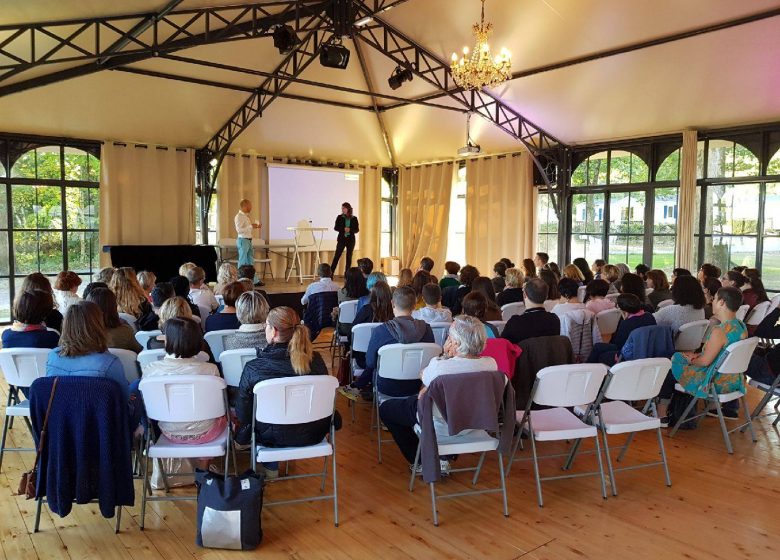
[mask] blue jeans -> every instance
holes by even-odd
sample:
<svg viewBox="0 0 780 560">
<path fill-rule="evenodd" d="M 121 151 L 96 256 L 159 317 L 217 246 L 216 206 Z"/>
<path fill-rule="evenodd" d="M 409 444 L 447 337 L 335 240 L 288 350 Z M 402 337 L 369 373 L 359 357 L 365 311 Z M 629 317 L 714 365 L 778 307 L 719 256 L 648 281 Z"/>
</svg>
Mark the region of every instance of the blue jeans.
<svg viewBox="0 0 780 560">
<path fill-rule="evenodd" d="M 253 266 L 254 260 L 253 256 L 252 243 L 252 239 L 243 238 L 239 237 L 237 240 L 238 260 L 238 267 L 245 265 L 249 265 Z"/>
</svg>

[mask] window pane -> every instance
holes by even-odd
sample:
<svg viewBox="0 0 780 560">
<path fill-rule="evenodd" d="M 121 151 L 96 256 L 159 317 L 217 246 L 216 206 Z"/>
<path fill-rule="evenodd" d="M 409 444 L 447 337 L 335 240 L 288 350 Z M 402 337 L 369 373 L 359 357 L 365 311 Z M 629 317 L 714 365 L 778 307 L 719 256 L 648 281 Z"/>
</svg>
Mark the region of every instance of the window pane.
<svg viewBox="0 0 780 560">
<path fill-rule="evenodd" d="M 92 264 L 96 260 L 97 238 L 97 232 L 72 232 L 68 234 L 68 268 L 73 271 L 79 273 L 86 273 L 90 272 Z"/>
<path fill-rule="evenodd" d="M 548 252 L 551 261 L 557 262 L 558 234 L 559 220 L 553 204 L 553 198 L 550 194 L 540 193 L 538 197 L 538 232 L 537 251 Z"/>
<path fill-rule="evenodd" d="M 60 146 L 49 146 L 36 149 L 37 169 L 37 178 L 48 179 L 62 179 L 62 174 L 60 156 Z"/>
<path fill-rule="evenodd" d="M 618 150 L 612 150 L 610 160 L 610 184 L 624 184 L 646 182 L 648 181 L 648 168 L 646 163 L 638 156 L 630 152 Z"/>
<path fill-rule="evenodd" d="M 766 237 L 764 240 L 763 250 L 762 273 L 762 279 L 766 288 L 780 289 L 780 238 L 776 237 Z"/>
<path fill-rule="evenodd" d="M 587 185 L 607 185 L 607 164 L 608 152 L 605 151 L 591 156 L 588 159 L 588 166 Z"/>
<path fill-rule="evenodd" d="M 587 179 L 587 163 L 588 165 L 587 159 L 580 164 L 578 166 L 572 174 L 571 181 L 571 186 L 582 186 L 586 185 Z"/>
<path fill-rule="evenodd" d="M 30 150 L 22 155 L 14 164 L 11 171 L 11 177 L 30 178 L 35 179 L 36 177 L 35 150 Z"/>
<path fill-rule="evenodd" d="M 84 151 L 73 148 L 66 147 L 64 150 L 64 179 L 75 181 L 89 181 L 89 171 L 88 154 Z"/>
<path fill-rule="evenodd" d="M 391 237 L 390 233 L 384 232 L 380 234 L 380 258 L 392 256 L 391 251 Z"/>
<path fill-rule="evenodd" d="M 28 229 L 40 228 L 47 229 L 58 229 L 62 228 L 61 209 L 61 192 L 60 187 L 28 186 L 15 185 L 12 188 L 12 200 L 14 221 L 14 227 Z"/>
<path fill-rule="evenodd" d="M 8 236 L 9 236 L 8 232 L 0 232 L 0 275 L 7 275 L 10 273 L 9 266 L 9 247 L 8 243 L 9 239 Z"/>
<path fill-rule="evenodd" d="M 708 149 L 707 178 L 754 176 L 759 174 L 759 165 L 758 158 L 748 149 L 740 144 L 731 141 L 721 140 L 710 140 Z"/>
<path fill-rule="evenodd" d="M 736 266 L 755 267 L 756 243 L 756 238 L 752 237 L 748 237 L 714 236 L 705 238 L 705 248 L 703 261 L 714 264 L 724 270 L 729 270 Z"/>
<path fill-rule="evenodd" d="M 0 177 L 5 177 L 6 175 L 6 171 L 4 166 L 1 162 L 0 165 Z"/>
<path fill-rule="evenodd" d="M 705 233 L 720 234 L 757 234 L 757 210 L 759 206 L 759 186 L 755 184 L 747 184 L 745 185 L 712 185 L 708 187 L 706 200 L 702 201 L 706 210 Z"/>
<path fill-rule="evenodd" d="M 0 229 L 5 229 L 8 227 L 7 212 L 7 191 L 5 185 L 0 185 Z"/>
<path fill-rule="evenodd" d="M 63 264 L 62 243 L 63 241 L 61 232 L 47 231 L 39 231 L 39 249 L 40 271 L 45 274 L 57 274 L 63 270 Z"/>
<path fill-rule="evenodd" d="M 610 225 L 609 229 L 611 233 L 644 234 L 644 222 L 645 192 L 630 192 L 628 193 L 612 193 L 610 199 Z"/>
<path fill-rule="evenodd" d="M 778 150 L 770 160 L 768 164 L 767 174 L 772 175 L 780 175 L 780 150 Z"/>
<path fill-rule="evenodd" d="M 593 260 L 603 258 L 603 237 L 600 235 L 595 235 L 573 234 L 571 238 L 571 251 L 572 259 L 579 257 L 585 258 L 588 262 L 592 262 Z"/>
<path fill-rule="evenodd" d="M 764 235 L 780 235 L 780 183 L 770 183 L 766 185 L 766 195 L 764 207 L 765 216 L 764 217 Z"/>
<path fill-rule="evenodd" d="M 90 217 L 91 212 L 90 201 L 90 189 L 74 187 L 68 187 L 66 190 L 66 199 L 67 227 L 77 229 L 90 229 L 92 221 Z"/>
<path fill-rule="evenodd" d="M 652 263 L 648 263 L 650 267 L 670 271 L 674 268 L 675 260 L 676 236 L 655 236 L 653 240 L 653 252 Z"/>
<path fill-rule="evenodd" d="M 16 274 L 28 274 L 38 271 L 38 241 L 37 232 L 30 232 L 24 231 L 22 232 L 14 232 L 13 236 L 14 244 L 14 266 Z"/>
<path fill-rule="evenodd" d="M 390 198 L 392 195 L 389 182 L 382 176 L 380 183 L 380 193 L 381 198 Z"/>
<path fill-rule="evenodd" d="M 676 234 L 676 228 L 678 216 L 678 188 L 664 188 L 662 189 L 655 189 L 654 194 L 655 199 L 654 206 L 654 233 L 659 234 Z"/>
<path fill-rule="evenodd" d="M 656 181 L 675 181 L 679 179 L 680 149 L 673 151 L 661 164 L 656 174 Z"/>
<path fill-rule="evenodd" d="M 100 178 L 100 160 L 92 155 L 88 155 L 88 180 L 90 181 L 99 182 Z"/>
<path fill-rule="evenodd" d="M 558 236 L 557 234 L 548 234 L 540 233 L 537 238 L 537 251 L 546 252 L 549 256 L 550 262 L 557 262 Z"/>
<path fill-rule="evenodd" d="M 380 231 L 383 233 L 389 233 L 391 230 L 391 223 L 392 203 L 385 201 L 381 201 L 381 212 Z"/>
<path fill-rule="evenodd" d="M 11 318 L 11 309 L 10 286 L 10 281 L 7 279 L 0 279 L 0 322 L 10 322 Z"/>
<path fill-rule="evenodd" d="M 605 209 L 604 202 L 604 193 L 596 194 L 578 194 L 573 196 L 572 205 L 572 233 L 602 233 Z"/>
<path fill-rule="evenodd" d="M 639 236 L 610 236 L 610 242 L 608 262 L 614 264 L 621 263 L 625 263 L 631 268 L 643 262 L 643 237 Z"/>
</svg>

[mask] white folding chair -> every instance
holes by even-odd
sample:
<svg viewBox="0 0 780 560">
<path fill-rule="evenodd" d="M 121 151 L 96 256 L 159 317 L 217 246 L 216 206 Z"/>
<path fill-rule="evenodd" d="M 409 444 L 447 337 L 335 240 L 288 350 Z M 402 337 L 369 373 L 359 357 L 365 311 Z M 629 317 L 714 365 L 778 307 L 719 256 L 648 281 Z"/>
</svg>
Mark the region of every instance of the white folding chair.
<svg viewBox="0 0 780 560">
<path fill-rule="evenodd" d="M 750 360 L 759 341 L 755 336 L 731 344 L 727 347 L 725 352 L 719 360 L 710 367 L 715 370 L 713 374 L 708 373 L 694 393 L 689 393 L 679 384 L 675 384 L 675 390 L 692 396 L 691 401 L 671 431 L 669 437 L 674 437 L 682 422 L 691 420 L 707 414 L 706 408 L 711 403 L 715 407 L 726 447 L 729 454 L 733 454 L 733 449 L 729 434 L 747 427 L 750 432 L 753 443 L 757 441 L 753 428 L 751 416 L 744 393 L 740 391 L 725 393 L 718 393 L 714 382 L 719 374 L 736 374 L 743 375 L 747 371 Z M 722 412 L 721 404 L 739 400 L 745 416 L 746 422 L 728 431 Z M 705 400 L 706 406 L 704 411 L 692 417 L 688 416 L 700 399 Z M 700 397 L 701 393 L 707 397 Z"/>
<path fill-rule="evenodd" d="M 750 306 L 746 304 L 742 305 L 742 307 L 741 305 L 736 313 L 736 319 L 737 319 L 744 322 L 748 312 L 749 312 L 750 308 Z"/>
<path fill-rule="evenodd" d="M 137 318 L 131 314 L 125 313 L 118 313 L 120 320 L 124 322 L 130 326 L 135 333 L 138 330 L 137 325 Z"/>
<path fill-rule="evenodd" d="M 450 327 L 452 323 L 450 322 L 434 322 L 430 324 L 434 337 L 434 340 L 436 344 L 443 347 L 444 343 L 448 336 Z"/>
<path fill-rule="evenodd" d="M 764 416 L 776 416 L 771 426 L 776 427 L 780 421 L 780 374 L 774 380 L 772 384 L 767 384 L 751 378 L 748 381 L 748 385 L 764 393 L 764 395 L 759 403 L 755 408 L 751 414 L 751 420 Z M 774 406 L 774 411 L 766 414 L 762 414 L 765 408 L 773 398 L 777 399 Z M 745 427 L 741 429 L 744 431 Z"/>
<path fill-rule="evenodd" d="M 215 295 L 215 299 L 216 299 L 220 307 L 224 306 L 224 296 L 222 295 Z"/>
<path fill-rule="evenodd" d="M 378 462 L 382 464 L 382 443 L 391 439 L 383 440 L 381 422 L 379 418 L 379 403 L 392 398 L 380 393 L 377 388 L 380 378 L 402 381 L 419 380 L 422 371 L 432 359 L 442 354 L 442 347 L 434 343 L 414 343 L 412 344 L 390 344 L 381 347 L 378 352 L 378 363 L 374 385 L 374 402 L 377 421 L 376 423 Z"/>
<path fill-rule="evenodd" d="M 166 355 L 165 348 L 160 348 L 161 349 L 144 350 L 137 355 L 137 360 L 143 374 L 145 367 L 152 362 L 164 359 Z M 209 357 L 207 353 L 201 351 L 196 355 L 196 359 L 203 362 L 208 362 Z"/>
<path fill-rule="evenodd" d="M 573 364 L 547 367 L 538 372 L 532 391 L 525 410 L 517 412 L 518 433 L 507 471 L 511 469 L 518 448 L 521 444 L 523 430 L 527 433 L 531 441 L 532 458 L 539 506 L 543 506 L 541 481 L 587 476 L 600 475 L 602 496 L 606 499 L 606 486 L 597 427 L 585 423 L 567 408 L 574 407 L 586 407 L 593 404 L 598 396 L 601 385 L 607 373 L 607 367 L 602 364 Z M 578 440 L 592 437 L 595 442 L 599 471 L 593 472 L 544 477 L 540 476 L 538 460 L 542 458 L 567 457 L 570 453 L 541 456 L 537 456 L 536 441 L 549 441 Z M 551 408 L 531 411 L 533 403 Z"/>
<path fill-rule="evenodd" d="M 357 313 L 358 299 L 339 303 L 339 310 L 337 323 L 333 333 L 331 346 L 332 362 L 332 369 L 336 360 L 344 357 L 344 348 L 349 342 L 349 336 L 342 334 L 342 327 L 345 329 L 350 329 Z"/>
<path fill-rule="evenodd" d="M 373 328 L 374 329 L 383 323 L 363 323 L 352 327 L 352 335 L 351 352 L 367 352 Z M 362 374 L 364 370 L 358 366 L 353 356 L 350 361 L 350 383 Z M 355 404 L 361 403 L 361 401 L 354 402 L 348 399 L 348 405 L 351 410 L 352 421 L 355 422 Z M 368 402 L 364 404 L 373 404 Z"/>
<path fill-rule="evenodd" d="M 495 327 L 497 331 L 499 336 L 501 335 L 506 325 L 507 321 L 488 321 L 487 322 Z"/>
<path fill-rule="evenodd" d="M 771 301 L 766 301 L 760 303 L 756 305 L 748 315 L 745 321 L 746 325 L 755 326 L 759 325 L 766 315 L 771 311 L 772 307 Z"/>
<path fill-rule="evenodd" d="M 710 324 L 708 320 L 700 320 L 687 323 L 681 325 L 679 330 L 675 337 L 675 350 L 682 352 L 687 351 L 696 351 L 701 347 L 707 330 Z"/>
<path fill-rule="evenodd" d="M 252 348 L 246 349 L 236 349 L 223 351 L 220 358 L 222 368 L 223 376 L 228 386 L 233 387 L 238 387 L 245 365 L 250 361 L 257 357 L 257 349 Z"/>
<path fill-rule="evenodd" d="M 584 303 L 585 300 L 587 287 L 584 285 L 578 288 L 577 296 L 580 303 Z"/>
<path fill-rule="evenodd" d="M 258 462 L 269 462 L 292 461 L 304 459 L 325 458 L 322 472 L 317 473 L 286 476 L 277 478 L 272 482 L 311 477 L 322 477 L 321 492 L 325 489 L 328 457 L 332 457 L 333 481 L 333 493 L 329 495 L 320 495 L 274 502 L 265 501 L 263 506 L 268 506 L 297 503 L 320 500 L 334 500 L 334 523 L 338 527 L 338 502 L 335 430 L 333 422 L 335 407 L 335 396 L 338 383 L 335 377 L 324 375 L 307 375 L 266 380 L 256 384 L 253 390 L 254 394 L 252 434 L 253 464 L 255 471 Z M 256 443 L 255 422 L 279 425 L 292 425 L 313 422 L 325 418 L 331 418 L 329 435 L 317 444 L 300 447 L 265 447 Z"/>
<path fill-rule="evenodd" d="M 659 310 L 663 308 L 674 304 L 674 300 L 672 299 L 668 299 L 662 301 L 658 303 L 657 308 Z"/>
<path fill-rule="evenodd" d="M 205 333 L 204 338 L 206 342 L 211 350 L 212 354 L 217 362 L 220 362 L 220 356 L 224 349 L 226 339 L 236 333 L 236 329 L 226 329 L 222 330 L 218 330 Z"/>
<path fill-rule="evenodd" d="M 119 359 L 122 365 L 127 382 L 130 383 L 137 380 L 140 376 L 138 360 L 138 354 L 130 350 L 115 348 L 109 348 L 108 351 Z"/>
<path fill-rule="evenodd" d="M 184 444 L 173 441 L 161 434 L 153 444 L 151 434 L 147 435 L 145 457 L 143 468 L 143 486 L 140 528 L 144 528 L 146 501 L 183 500 L 197 500 L 196 496 L 150 496 L 148 459 L 157 460 L 167 493 L 168 489 L 167 476 L 177 476 L 188 473 L 165 474 L 162 459 L 169 458 L 190 459 L 224 457 L 224 476 L 227 478 L 230 465 L 230 453 L 232 449 L 232 436 L 225 380 L 218 377 L 206 375 L 167 375 L 141 379 L 139 387 L 143 396 L 147 417 L 151 420 L 169 422 L 196 422 L 226 417 L 227 426 L 223 434 L 212 442 L 200 444 Z"/>
<path fill-rule="evenodd" d="M 518 315 L 522 315 L 525 311 L 525 306 L 523 302 L 517 302 L 513 303 L 506 304 L 501 307 L 502 315 L 502 320 L 507 321 L 513 316 Z"/>
<path fill-rule="evenodd" d="M 607 309 L 596 314 L 596 321 L 601 335 L 611 335 L 615 333 L 622 315 L 621 309 L 614 308 L 616 309 Z"/>
<path fill-rule="evenodd" d="M 779 306 L 780 306 L 780 294 L 779 294 L 775 296 L 770 300 L 770 305 L 769 309 L 767 313 L 770 312 Z"/>
<path fill-rule="evenodd" d="M 655 290 L 652 288 L 646 288 L 645 291 L 645 295 L 648 296 Z"/>
<path fill-rule="evenodd" d="M 21 388 L 28 388 L 37 378 L 46 376 L 46 365 L 51 349 L 25 348 L 11 348 L 0 350 L 0 368 L 9 387 L 0 450 L 0 472 L 5 451 L 36 451 L 32 448 L 6 448 L 8 430 L 12 428 L 13 418 L 22 416 L 32 436 L 32 427 L 29 420 L 30 416 L 29 401 L 24 398 L 21 392 Z"/>
<path fill-rule="evenodd" d="M 346 301 L 339 304 L 339 322 L 345 325 L 351 325 L 355 318 L 357 312 L 358 300 L 353 300 L 351 301 Z"/>
<path fill-rule="evenodd" d="M 197 306 L 199 310 L 200 314 L 200 320 L 202 329 L 205 331 L 205 325 L 207 318 L 212 312 L 211 307 L 198 304 Z"/>
<path fill-rule="evenodd" d="M 162 334 L 161 330 L 154 330 L 150 331 L 137 331 L 135 334 L 135 338 L 137 342 L 141 345 L 144 350 L 146 350 L 149 339 L 154 338 Z"/>
<path fill-rule="evenodd" d="M 611 368 L 605 380 L 596 402 L 585 411 L 575 409 L 575 412 L 584 412 L 584 421 L 600 428 L 604 442 L 604 452 L 606 457 L 612 494 L 617 495 L 615 472 L 655 466 L 663 466 L 667 486 L 671 486 L 671 482 L 655 400 L 672 364 L 668 358 L 650 358 L 619 363 Z M 629 434 L 617 458 L 617 463 L 622 461 L 636 433 L 655 429 L 662 461 L 653 462 L 618 468 L 613 467 L 607 435 Z M 571 467 L 579 445 L 578 440 L 573 447 L 565 468 Z M 624 401 L 647 401 L 641 412 Z"/>
</svg>

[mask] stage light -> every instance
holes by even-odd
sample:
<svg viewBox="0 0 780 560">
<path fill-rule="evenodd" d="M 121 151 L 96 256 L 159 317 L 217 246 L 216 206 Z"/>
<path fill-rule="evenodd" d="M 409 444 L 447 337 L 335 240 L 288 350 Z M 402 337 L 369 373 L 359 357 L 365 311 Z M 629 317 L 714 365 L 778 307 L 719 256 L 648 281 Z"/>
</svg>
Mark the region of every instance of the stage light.
<svg viewBox="0 0 780 560">
<path fill-rule="evenodd" d="M 320 54 L 320 62 L 322 66 L 332 68 L 345 69 L 349 63 L 350 53 L 349 49 L 338 43 L 331 44 L 327 44 L 322 47 Z"/>
<path fill-rule="evenodd" d="M 274 30 L 273 35 L 274 47 L 278 49 L 281 54 L 286 54 L 292 51 L 299 42 L 298 38 L 293 28 L 287 25 L 279 25 Z"/>
<path fill-rule="evenodd" d="M 413 77 L 413 73 L 411 69 L 398 66 L 388 80 L 388 85 L 392 88 L 390 89 L 396 90 L 401 87 L 402 84 L 407 81 L 412 81 Z"/>
</svg>

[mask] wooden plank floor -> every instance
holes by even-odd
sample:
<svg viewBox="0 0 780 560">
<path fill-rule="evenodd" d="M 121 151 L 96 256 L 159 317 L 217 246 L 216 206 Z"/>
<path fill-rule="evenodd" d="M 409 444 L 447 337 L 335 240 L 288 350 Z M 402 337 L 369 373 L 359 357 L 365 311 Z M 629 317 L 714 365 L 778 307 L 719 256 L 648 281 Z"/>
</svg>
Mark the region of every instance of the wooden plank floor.
<svg viewBox="0 0 780 560">
<path fill-rule="evenodd" d="M 745 433 L 734 435 L 735 455 L 726 454 L 715 419 L 704 419 L 699 429 L 665 440 L 670 462 L 673 486 L 666 488 L 659 467 L 618 473 L 620 496 L 601 499 L 597 477 L 548 482 L 544 487 L 545 507 L 537 507 L 530 461 L 516 462 L 508 480 L 510 518 L 503 518 L 499 493 L 439 502 L 440 528 L 432 525 L 428 489 L 419 485 L 412 494 L 407 490 L 408 468 L 392 442 L 383 448 L 384 464 L 377 464 L 375 439 L 369 434 L 369 406 L 359 407 L 357 423 L 350 423 L 347 405 L 338 399 L 345 426 L 337 435 L 341 527 L 334 527 L 330 501 L 269 508 L 263 510 L 264 541 L 254 553 L 199 549 L 195 544 L 195 502 L 149 503 L 145 531 L 139 531 L 140 481 L 136 488 L 136 507 L 125 508 L 120 535 L 113 534 L 113 521 L 102 518 L 96 505 L 74 506 L 71 516 L 61 519 L 44 508 L 41 533 L 31 534 L 36 503 L 13 495 L 21 472 L 31 467 L 33 453 L 7 453 L 0 476 L 0 558 L 14 559 L 157 559 L 172 560 L 258 557 L 271 558 L 482 558 L 503 559 L 662 558 L 741 559 L 779 558 L 778 511 L 780 500 L 780 435 L 766 418 L 757 423 L 758 442 L 753 444 Z M 317 493 L 319 484 L 313 480 L 269 485 L 266 499 L 293 497 L 298 491 Z M 656 460 L 658 447 L 653 433 L 639 435 L 626 462 Z M 469 486 L 468 477 L 455 475 L 440 485 L 441 493 L 462 490 Z M 493 486 L 499 483 L 495 458 L 487 461 L 480 484 Z M 20 421 L 11 432 L 9 445 L 30 445 L 30 438 Z M 295 473 L 318 469 L 321 461 L 304 461 L 292 466 Z M 595 469 L 594 455 L 579 457 L 574 469 Z M 543 462 L 543 473 L 555 474 L 560 464 L 556 458 Z M 562 446 L 540 444 L 541 452 L 561 452 Z M 473 458 L 461 457 L 457 466 L 472 464 Z M 8 387 L 1 386 L 2 403 Z"/>
</svg>

